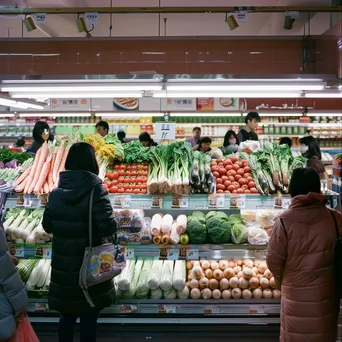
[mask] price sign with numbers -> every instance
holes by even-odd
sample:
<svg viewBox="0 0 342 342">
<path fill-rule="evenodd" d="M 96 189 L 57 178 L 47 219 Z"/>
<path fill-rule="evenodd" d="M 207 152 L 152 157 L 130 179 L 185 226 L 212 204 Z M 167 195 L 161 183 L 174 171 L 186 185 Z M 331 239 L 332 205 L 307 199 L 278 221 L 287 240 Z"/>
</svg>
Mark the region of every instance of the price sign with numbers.
<svg viewBox="0 0 342 342">
<path fill-rule="evenodd" d="M 197 246 L 193 246 L 191 247 L 186 249 L 186 260 L 199 260 L 199 248 Z"/>
<path fill-rule="evenodd" d="M 176 134 L 176 123 L 174 122 L 158 122 L 160 123 L 155 123 L 155 136 L 157 140 L 175 140 Z"/>
<path fill-rule="evenodd" d="M 43 254 L 43 258 L 46 259 L 51 259 L 52 253 L 52 248 L 50 247 L 44 247 Z"/>
<path fill-rule="evenodd" d="M 131 196 L 129 195 L 123 195 L 121 198 L 121 208 L 125 209 L 130 208 L 131 208 Z"/>
<path fill-rule="evenodd" d="M 173 247 L 168 248 L 167 255 L 167 259 L 170 260 L 178 260 L 178 250 L 177 246 L 173 246 Z"/>
<path fill-rule="evenodd" d="M 182 196 L 181 199 L 180 204 L 180 208 L 188 208 L 189 206 L 189 196 Z"/>
<path fill-rule="evenodd" d="M 134 259 L 135 255 L 134 250 L 133 248 L 127 248 L 127 252 L 126 257 L 128 259 Z"/>
<path fill-rule="evenodd" d="M 198 210 L 207 210 L 208 208 L 208 204 L 195 204 L 195 209 Z"/>
<path fill-rule="evenodd" d="M 32 198 L 31 200 L 31 204 L 30 208 L 36 209 L 34 208 L 40 208 L 41 202 L 39 198 Z"/>
<path fill-rule="evenodd" d="M 160 208 L 160 209 L 162 208 L 163 198 L 159 196 L 152 196 L 152 208 Z"/>
<path fill-rule="evenodd" d="M 139 209 L 148 210 L 152 208 L 152 200 L 149 200 L 145 201 L 145 199 L 143 202 L 138 204 L 138 207 Z"/>
<path fill-rule="evenodd" d="M 85 19 L 86 23 L 91 25 L 92 24 L 94 25 L 98 23 L 99 17 L 99 13 L 97 12 L 87 12 L 89 13 L 85 13 Z"/>
<path fill-rule="evenodd" d="M 38 257 L 43 258 L 44 256 L 44 248 L 42 247 L 37 247 L 35 250 L 35 256 Z"/>
<path fill-rule="evenodd" d="M 218 314 L 220 313 L 220 311 L 218 307 L 210 306 L 205 306 L 204 309 L 204 314 L 208 315 L 215 314 L 213 315 Z"/>
<path fill-rule="evenodd" d="M 17 247 L 19 246 L 15 247 L 15 257 L 20 258 L 24 258 L 25 256 L 25 251 L 24 247 Z"/>
<path fill-rule="evenodd" d="M 24 204 L 24 196 L 23 194 L 19 194 L 17 198 L 16 205 L 17 206 L 23 206 Z"/>
<path fill-rule="evenodd" d="M 246 207 L 246 195 L 240 195 L 238 198 L 238 208 L 241 209 L 245 209 Z"/>
<path fill-rule="evenodd" d="M 32 200 L 30 196 L 24 196 L 24 202 L 23 204 L 25 208 L 31 208 L 31 206 Z"/>
</svg>

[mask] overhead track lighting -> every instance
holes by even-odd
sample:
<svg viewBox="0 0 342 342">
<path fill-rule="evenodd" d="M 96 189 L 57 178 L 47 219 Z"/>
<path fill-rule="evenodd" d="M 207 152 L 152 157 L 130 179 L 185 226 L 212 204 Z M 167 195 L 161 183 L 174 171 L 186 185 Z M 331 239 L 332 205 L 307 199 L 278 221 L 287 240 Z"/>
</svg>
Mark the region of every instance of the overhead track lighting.
<svg viewBox="0 0 342 342">
<path fill-rule="evenodd" d="M 18 108 L 23 109 L 27 109 L 29 108 L 41 110 L 45 108 L 44 105 L 46 104 L 42 103 L 37 103 L 35 102 L 22 99 L 22 97 L 19 97 L 20 101 L 11 99 L 10 97 L 4 95 L 0 95 L 0 105 L 8 107 Z"/>
<path fill-rule="evenodd" d="M 39 99 L 46 98 L 56 98 L 69 99 L 78 98 L 76 99 L 85 98 L 138 98 L 142 98 L 142 93 L 138 91 L 133 92 L 109 92 L 77 93 L 69 92 L 59 93 L 55 92 L 47 93 L 36 92 L 28 93 L 10 93 L 13 98 L 24 98 L 22 97 Z"/>
</svg>

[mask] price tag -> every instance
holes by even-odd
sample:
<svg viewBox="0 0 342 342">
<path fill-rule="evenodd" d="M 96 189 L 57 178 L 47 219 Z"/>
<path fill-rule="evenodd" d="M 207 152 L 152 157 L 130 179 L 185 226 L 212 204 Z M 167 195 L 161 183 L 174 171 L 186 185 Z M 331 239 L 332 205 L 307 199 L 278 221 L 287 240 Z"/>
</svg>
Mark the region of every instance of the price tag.
<svg viewBox="0 0 342 342">
<path fill-rule="evenodd" d="M 122 196 L 114 196 L 113 201 L 113 207 L 118 208 L 120 208 L 122 204 L 121 205 L 122 201 Z"/>
<path fill-rule="evenodd" d="M 264 307 L 260 306 L 250 306 L 249 309 L 249 314 L 264 314 Z"/>
<path fill-rule="evenodd" d="M 43 258 L 44 254 L 44 248 L 42 247 L 37 247 L 35 250 L 35 255 L 36 257 Z"/>
<path fill-rule="evenodd" d="M 25 251 L 24 247 L 17 247 L 19 246 L 15 247 L 15 257 L 22 258 L 24 258 L 25 254 Z"/>
<path fill-rule="evenodd" d="M 196 246 L 192 246 L 194 247 L 187 248 L 186 251 L 186 260 L 199 260 L 199 248 Z"/>
<path fill-rule="evenodd" d="M 172 305 L 158 305 L 158 313 L 163 314 L 175 314 L 176 312 L 176 307 Z"/>
<path fill-rule="evenodd" d="M 87 12 L 89 13 L 85 13 L 85 19 L 86 23 L 92 25 L 92 24 L 94 25 L 98 23 L 99 19 L 99 13 L 97 12 Z"/>
<path fill-rule="evenodd" d="M 160 209 L 162 208 L 163 198 L 159 196 L 152 196 L 152 208 L 160 208 Z"/>
<path fill-rule="evenodd" d="M 34 311 L 39 312 L 44 312 L 48 310 L 48 307 L 46 303 L 35 303 L 35 306 Z"/>
<path fill-rule="evenodd" d="M 204 309 L 204 314 L 208 315 L 215 314 L 216 314 L 216 315 L 220 313 L 220 311 L 218 307 L 211 307 L 205 306 Z"/>
<path fill-rule="evenodd" d="M 120 313 L 137 313 L 138 311 L 138 307 L 135 305 L 120 305 L 119 307 Z"/>
<path fill-rule="evenodd" d="M 31 204 L 32 200 L 31 197 L 27 196 L 24 196 L 24 200 L 23 204 L 24 208 L 31 208 Z"/>
<path fill-rule="evenodd" d="M 47 14 L 45 13 L 39 13 L 35 14 L 35 21 L 38 23 L 44 24 L 45 23 Z"/>
<path fill-rule="evenodd" d="M 51 259 L 52 253 L 52 248 L 50 247 L 44 247 L 43 254 L 43 258 L 46 259 Z"/>
<path fill-rule="evenodd" d="M 150 200 L 146 201 L 142 202 L 144 203 L 139 203 L 138 206 L 139 209 L 148 210 L 150 210 L 152 207 L 152 201 Z"/>
<path fill-rule="evenodd" d="M 189 204 L 189 196 L 174 196 L 172 202 L 172 208 L 188 208 Z"/>
<path fill-rule="evenodd" d="M 246 11 L 241 11 L 235 14 L 237 18 L 238 21 L 241 22 L 248 22 L 248 12 Z"/>
<path fill-rule="evenodd" d="M 178 253 L 179 255 L 178 250 L 176 246 L 174 247 L 172 247 L 168 249 L 167 254 L 167 259 L 170 260 L 178 260 Z"/>
<path fill-rule="evenodd" d="M 24 204 L 24 196 L 22 193 L 18 195 L 16 203 L 16 206 L 23 206 Z"/>
<path fill-rule="evenodd" d="M 288 196 L 284 196 L 282 199 L 282 208 L 284 209 L 288 209 L 291 203 L 291 198 Z"/>
<path fill-rule="evenodd" d="M 224 208 L 225 206 L 225 196 L 222 194 L 216 194 L 216 208 Z"/>
<path fill-rule="evenodd" d="M 121 197 L 121 208 L 125 209 L 130 208 L 131 208 L 131 196 L 129 195 L 125 195 Z"/>
<path fill-rule="evenodd" d="M 208 204 L 196 204 L 195 207 L 196 210 L 207 210 L 208 208 Z"/>
<path fill-rule="evenodd" d="M 154 124 L 155 128 L 155 136 L 156 140 L 175 140 L 176 132 L 176 123 L 174 122 L 158 122 Z"/>
<path fill-rule="evenodd" d="M 134 249 L 132 248 L 127 248 L 127 253 L 126 258 L 129 259 L 134 259 Z"/>
<path fill-rule="evenodd" d="M 266 197 L 261 197 L 260 200 L 260 202 L 256 204 L 256 209 L 261 209 L 265 210 L 274 209 L 275 207 L 275 203 L 270 198 Z"/>
<path fill-rule="evenodd" d="M 33 209 L 40 208 L 40 205 L 41 203 L 39 198 L 32 198 L 31 201 L 31 207 L 29 207 Z"/>
<path fill-rule="evenodd" d="M 241 209 L 245 209 L 246 207 L 246 195 L 240 195 L 238 198 L 238 208 Z"/>
<path fill-rule="evenodd" d="M 181 197 L 180 208 L 188 208 L 189 206 L 189 196 L 183 196 Z"/>
<path fill-rule="evenodd" d="M 172 200 L 172 208 L 180 208 L 181 206 L 180 207 L 181 202 L 181 198 L 178 196 L 174 196 Z"/>
</svg>

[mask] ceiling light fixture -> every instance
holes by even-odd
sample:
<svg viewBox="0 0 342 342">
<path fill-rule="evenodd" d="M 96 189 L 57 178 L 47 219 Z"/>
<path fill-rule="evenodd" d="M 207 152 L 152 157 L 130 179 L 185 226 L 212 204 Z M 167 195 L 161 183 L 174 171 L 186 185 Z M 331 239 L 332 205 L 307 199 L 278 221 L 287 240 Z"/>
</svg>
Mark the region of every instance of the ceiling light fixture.
<svg viewBox="0 0 342 342">
<path fill-rule="evenodd" d="M 19 101 L 18 100 L 14 100 L 8 96 L 0 95 L 0 105 L 4 106 L 9 107 L 24 109 L 32 108 L 33 109 L 44 109 L 44 106 L 45 105 L 36 103 L 37 102 L 23 100 Z"/>
<path fill-rule="evenodd" d="M 127 116 L 127 115 L 131 117 L 133 116 L 140 117 L 138 116 L 149 117 L 159 117 L 164 115 L 164 113 L 160 113 L 142 112 L 100 112 L 96 112 L 95 115 L 95 117 L 123 117 Z"/>
<path fill-rule="evenodd" d="M 312 93 L 306 93 L 305 96 L 307 98 L 342 98 L 342 93 L 341 91 L 339 92 L 330 92 Z"/>
<path fill-rule="evenodd" d="M 138 91 L 134 92 L 113 92 L 107 93 L 109 92 L 87 93 L 77 93 L 69 92 L 57 93 L 59 92 L 47 93 L 36 92 L 28 93 L 12 93 L 10 94 L 12 98 L 23 98 L 23 97 L 39 99 L 44 98 L 54 98 L 71 99 L 75 98 L 79 99 L 86 98 L 126 98 L 124 97 L 133 98 L 142 98 L 142 93 Z"/>
<path fill-rule="evenodd" d="M 236 117 L 241 116 L 241 112 L 235 112 L 229 113 L 223 112 L 217 113 L 209 112 L 201 113 L 197 112 L 181 113 L 175 113 L 171 112 L 170 115 L 172 117 L 187 117 L 191 116 L 196 117 L 205 117 L 209 116 L 214 117 Z"/>
<path fill-rule="evenodd" d="M 158 98 L 199 98 L 203 97 L 206 98 L 210 97 L 215 98 L 225 97 L 240 98 L 301 98 L 301 92 L 270 92 L 258 93 L 254 92 L 252 93 L 248 92 L 244 92 L 236 93 L 231 91 L 227 92 L 212 92 L 208 91 L 198 92 L 179 92 L 162 91 L 153 93 L 153 97 Z"/>
<path fill-rule="evenodd" d="M 274 112 L 272 113 L 258 112 L 260 116 L 269 117 L 285 116 L 292 117 L 297 117 L 302 116 L 302 113 L 290 113 Z M 248 112 L 244 112 L 243 115 L 243 116 L 247 116 L 248 114 Z"/>
<path fill-rule="evenodd" d="M 1 113 L 0 111 L 0 118 L 4 118 L 15 117 L 15 114 L 11 113 Z"/>
<path fill-rule="evenodd" d="M 312 117 L 342 117 L 342 113 L 311 113 L 307 114 L 307 116 Z"/>
<path fill-rule="evenodd" d="M 43 113 L 21 113 L 20 112 L 19 117 L 90 117 L 91 115 L 92 114 L 88 112 L 82 113 L 71 113 L 53 112 L 45 112 Z"/>
</svg>

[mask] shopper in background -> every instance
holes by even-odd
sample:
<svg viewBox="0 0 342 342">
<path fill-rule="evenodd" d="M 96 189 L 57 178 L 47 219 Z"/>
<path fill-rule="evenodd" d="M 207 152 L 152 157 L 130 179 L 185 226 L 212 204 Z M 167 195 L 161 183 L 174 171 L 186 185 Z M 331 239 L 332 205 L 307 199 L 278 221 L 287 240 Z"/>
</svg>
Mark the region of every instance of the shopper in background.
<svg viewBox="0 0 342 342">
<path fill-rule="evenodd" d="M 49 126 L 46 122 L 38 121 L 37 121 L 33 129 L 33 141 L 29 147 L 27 148 L 27 152 L 33 155 L 35 155 L 45 141 L 49 140 L 50 133 L 49 129 L 50 130 Z"/>
<path fill-rule="evenodd" d="M 300 151 L 302 155 L 302 156 L 308 159 L 306 166 L 313 169 L 319 174 L 321 180 L 322 179 L 326 179 L 327 177 L 326 171 L 323 163 L 321 160 L 321 153 L 320 148 L 315 138 L 311 136 L 307 136 L 300 139 Z"/>
<path fill-rule="evenodd" d="M 186 142 L 189 142 L 192 146 L 194 150 L 196 150 L 198 149 L 198 145 L 201 138 L 201 128 L 199 127 L 194 127 L 193 130 L 193 136 L 188 138 L 186 138 Z"/>
<path fill-rule="evenodd" d="M 280 214 L 275 221 L 274 226 L 267 250 L 267 264 L 275 279 L 277 285 L 281 285 L 282 298 L 281 305 L 281 341 L 302 342 L 336 342 L 337 320 L 339 309 L 339 302 L 337 290 L 336 271 L 334 263 L 334 250 L 337 243 L 337 236 L 336 229 L 342 236 L 342 215 L 336 211 L 327 209 L 325 196 L 320 193 L 320 179 L 318 173 L 311 169 L 298 168 L 293 171 L 289 189 L 292 199 L 289 209 Z"/>
<path fill-rule="evenodd" d="M 292 146 L 292 139 L 288 137 L 282 137 L 280 140 L 279 145 L 283 145 L 285 144 L 289 146 L 290 149 Z"/>
<path fill-rule="evenodd" d="M 139 135 L 139 140 L 141 144 L 145 147 L 148 147 L 157 146 L 157 145 L 151 137 L 149 133 L 145 132 L 144 132 Z"/>
<path fill-rule="evenodd" d="M 0 223 L 0 341 L 6 341 L 15 333 L 16 327 L 16 318 L 25 313 L 28 299 L 25 287 L 16 269 L 12 258 L 9 252 L 5 233 L 1 221 Z"/>
<path fill-rule="evenodd" d="M 224 140 L 223 147 L 220 148 L 222 151 L 224 155 L 225 155 L 237 152 L 238 150 L 239 145 L 238 138 L 235 132 L 236 131 L 230 130 L 225 134 Z"/>
<path fill-rule="evenodd" d="M 255 131 L 258 126 L 258 123 L 262 120 L 257 112 L 249 112 L 245 118 L 245 123 L 246 125 L 244 129 L 241 129 L 238 135 L 238 139 L 239 143 L 249 140 L 259 141 L 258 140 L 258 136 L 255 132 Z"/>
<path fill-rule="evenodd" d="M 210 147 L 212 142 L 211 138 L 207 137 L 203 137 L 199 142 L 198 147 L 198 151 L 199 151 L 203 153 L 207 153 L 211 151 L 211 147 Z"/>
<path fill-rule="evenodd" d="M 119 131 L 117 134 L 117 136 L 121 143 L 125 143 L 126 141 L 125 142 L 126 133 L 123 131 Z"/>
<path fill-rule="evenodd" d="M 109 133 L 109 126 L 107 122 L 105 121 L 99 121 L 96 125 L 96 133 L 100 134 L 103 138 L 104 137 Z"/>
<path fill-rule="evenodd" d="M 85 248 L 89 246 L 88 236 L 89 232 L 89 210 L 90 192 L 94 189 L 93 209 L 92 213 L 93 221 L 93 246 L 101 245 L 103 238 L 112 241 L 116 230 L 116 225 L 111 204 L 101 180 L 98 176 L 99 170 L 94 149 L 91 145 L 82 142 L 74 144 L 70 149 L 65 166 L 66 171 L 60 173 L 59 186 L 50 194 L 48 204 L 45 209 L 42 224 L 46 232 L 53 234 L 52 249 L 52 265 L 51 282 L 49 292 L 49 308 L 62 313 L 59 324 L 59 342 L 72 342 L 77 318 L 80 317 L 80 331 L 81 341 L 91 342 L 96 340 L 96 328 L 99 311 L 115 302 L 115 291 L 113 279 L 96 285 L 89 288 L 89 294 L 96 307 L 90 307 L 79 284 L 79 273 L 83 260 Z"/>
</svg>

